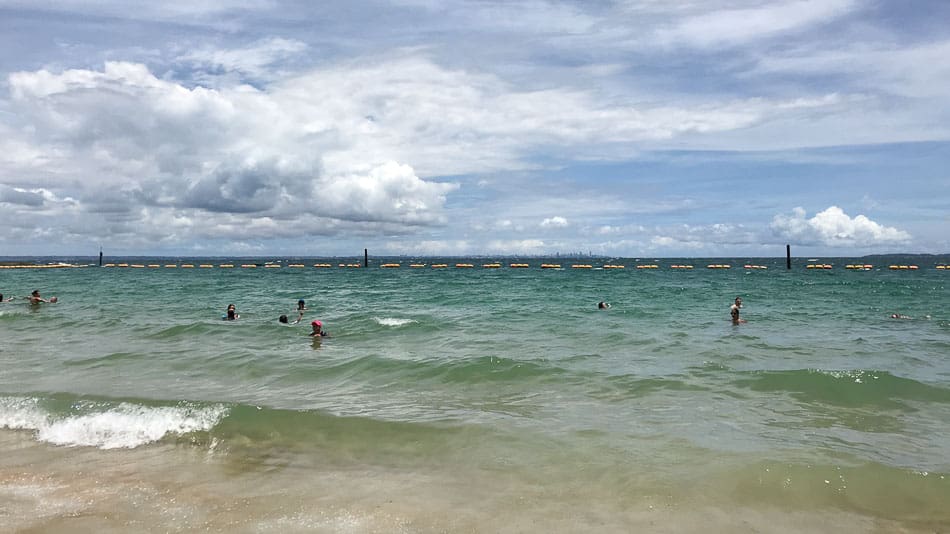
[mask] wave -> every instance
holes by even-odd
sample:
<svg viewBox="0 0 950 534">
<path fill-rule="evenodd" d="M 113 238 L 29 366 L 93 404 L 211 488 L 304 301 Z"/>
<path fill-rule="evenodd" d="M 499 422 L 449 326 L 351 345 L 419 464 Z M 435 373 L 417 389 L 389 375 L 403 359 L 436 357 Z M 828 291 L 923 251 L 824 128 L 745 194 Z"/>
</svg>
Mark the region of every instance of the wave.
<svg viewBox="0 0 950 534">
<path fill-rule="evenodd" d="M 168 327 L 154 333 L 145 336 L 146 338 L 164 340 L 190 338 L 196 336 L 204 336 L 216 332 L 218 325 L 222 322 L 218 321 L 214 323 L 204 322 L 199 322 L 188 324 L 184 324 Z"/>
<path fill-rule="evenodd" d="M 386 318 L 374 317 L 373 320 L 377 323 L 383 326 L 397 327 L 418 322 L 413 319 L 399 318 Z"/>
<path fill-rule="evenodd" d="M 496 356 L 482 356 L 450 360 L 442 360 L 435 358 L 423 360 L 406 360 L 389 358 L 377 355 L 369 355 L 319 369 L 316 373 L 323 378 L 343 378 L 360 376 L 367 381 L 370 376 L 385 377 L 387 382 L 427 381 L 448 384 L 462 384 L 475 385 L 483 383 L 490 383 L 518 381 L 545 380 L 566 374 L 567 370 L 545 361 L 518 360 Z M 308 378 L 306 373 L 298 373 L 297 377 Z"/>
<path fill-rule="evenodd" d="M 950 390 L 893 375 L 885 371 L 867 370 L 837 370 L 805 369 L 804 370 L 758 371 L 741 373 L 739 378 L 732 381 L 732 385 L 760 392 L 785 392 L 803 402 L 819 402 L 848 407 L 870 406 L 884 408 L 907 408 L 905 401 L 914 401 L 950 403 Z"/>
<path fill-rule="evenodd" d="M 38 441 L 65 446 L 84 446 L 105 449 L 134 448 L 161 440 L 167 436 L 179 436 L 194 432 L 211 430 L 228 412 L 228 408 L 221 404 L 207 404 L 180 402 L 173 405 L 146 405 L 130 402 L 87 400 L 80 399 L 71 402 L 61 397 L 46 398 L 30 397 L 0 397 L 0 428 L 32 431 Z"/>
<path fill-rule="evenodd" d="M 132 449 L 162 443 L 199 447 L 225 454 L 262 455 L 267 456 L 284 451 L 319 448 L 322 460 L 335 455 L 340 460 L 351 459 L 352 455 L 394 449 L 406 454 L 408 458 L 428 459 L 443 452 L 448 454 L 467 443 L 473 434 L 486 435 L 494 431 L 481 427 L 448 425 L 444 422 L 428 423 L 382 420 L 364 416 L 339 416 L 316 409 L 286 409 L 236 403 L 94 398 L 61 393 L 26 396 L 0 396 L 0 430 L 30 431 L 36 441 L 67 447 L 92 447 L 104 450 Z M 379 436 L 386 436 L 388 440 L 380 441 Z"/>
</svg>

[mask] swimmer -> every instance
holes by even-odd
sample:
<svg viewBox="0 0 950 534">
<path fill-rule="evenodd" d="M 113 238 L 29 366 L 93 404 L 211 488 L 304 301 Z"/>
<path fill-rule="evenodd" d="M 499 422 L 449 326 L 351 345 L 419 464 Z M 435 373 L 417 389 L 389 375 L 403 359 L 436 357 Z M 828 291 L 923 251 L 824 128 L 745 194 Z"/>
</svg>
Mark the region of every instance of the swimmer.
<svg viewBox="0 0 950 534">
<path fill-rule="evenodd" d="M 1 295 L 0 293 L 0 303 L 9 302 L 13 301 L 17 297 L 11 297 L 5 300 L 2 293 Z"/>
<path fill-rule="evenodd" d="M 39 290 L 34 290 L 29 297 L 27 297 L 31 305 L 38 305 L 39 303 L 43 303 L 56 302 L 56 300 L 48 300 L 41 297 Z"/>
<path fill-rule="evenodd" d="M 730 308 L 730 312 L 733 324 L 736 325 L 743 323 L 747 322 L 739 317 L 740 312 L 739 311 L 742 306 L 742 301 L 741 297 L 737 296 L 734 303 Z"/>
<path fill-rule="evenodd" d="M 302 319 L 304 315 L 304 311 L 307 310 L 305 302 L 303 299 L 299 299 L 297 305 L 298 318 L 295 320 L 293 324 L 299 323 Z"/>
<path fill-rule="evenodd" d="M 604 301 L 602 301 L 598 303 L 598 309 L 608 309 L 612 306 L 610 304 Z"/>
<path fill-rule="evenodd" d="M 278 319 L 279 322 L 283 324 L 288 324 L 288 319 L 287 315 L 280 315 Z"/>
<path fill-rule="evenodd" d="M 318 320 L 311 321 L 312 331 L 309 335 L 316 338 L 323 337 L 331 337 L 328 333 L 322 330 L 322 322 Z"/>
<path fill-rule="evenodd" d="M 890 315 L 890 318 L 895 319 L 912 319 L 912 317 L 897 313 Z"/>
<path fill-rule="evenodd" d="M 223 319 L 231 321 L 237 319 L 241 316 L 236 313 L 236 309 L 234 304 L 228 304 L 226 315 Z"/>
</svg>

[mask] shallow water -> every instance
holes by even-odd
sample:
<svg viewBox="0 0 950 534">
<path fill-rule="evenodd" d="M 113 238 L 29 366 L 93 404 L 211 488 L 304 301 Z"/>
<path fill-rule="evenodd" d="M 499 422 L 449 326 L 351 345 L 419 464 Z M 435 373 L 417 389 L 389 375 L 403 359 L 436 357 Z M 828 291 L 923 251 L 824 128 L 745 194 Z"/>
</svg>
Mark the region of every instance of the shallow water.
<svg viewBox="0 0 950 534">
<path fill-rule="evenodd" d="M 475 269 L 395 269 L 314 269 L 145 269 L 95 268 L 0 271 L 0 292 L 23 295 L 35 287 L 62 300 L 54 305 L 0 304 L 0 449 L 0 510 L 15 528 L 61 531 L 193 530 L 369 532 L 439 532 L 662 531 L 940 531 L 950 526 L 950 319 L 950 273 L 924 264 L 918 271 L 847 271 L 841 258 L 833 270 L 784 269 L 784 260 L 659 260 L 660 269 L 640 270 L 628 258 L 626 270 L 538 269 L 542 259 L 500 261 L 532 263 L 531 269 L 481 269 L 482 260 L 424 260 L 428 263 L 474 263 Z M 304 322 L 281 326 L 275 318 L 293 312 L 298 297 L 308 300 Z M 706 263 L 767 264 L 769 270 L 706 270 Z M 742 294 L 746 324 L 731 325 L 727 307 Z M 333 336 L 314 343 L 306 323 L 318 317 Z M 234 322 L 220 320 L 227 303 L 235 303 L 242 318 Z M 693 263 L 694 270 L 669 270 L 670 264 Z M 906 313 L 912 320 L 890 320 L 890 313 Z M 613 304 L 606 312 L 595 307 L 601 299 Z M 192 263 L 250 263 L 225 259 Z"/>
</svg>

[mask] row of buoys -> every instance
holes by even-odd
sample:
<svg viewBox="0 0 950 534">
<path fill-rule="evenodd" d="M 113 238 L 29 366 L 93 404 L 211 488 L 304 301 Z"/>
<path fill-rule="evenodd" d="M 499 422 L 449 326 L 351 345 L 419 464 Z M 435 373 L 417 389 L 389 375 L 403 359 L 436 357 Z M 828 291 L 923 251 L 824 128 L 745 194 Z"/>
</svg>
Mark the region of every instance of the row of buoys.
<svg viewBox="0 0 950 534">
<path fill-rule="evenodd" d="M 221 264 L 217 265 L 209 264 L 167 264 L 163 265 L 155 264 L 128 264 L 124 263 L 114 264 L 104 264 L 103 267 L 116 268 L 185 268 L 183 269 L 194 268 L 235 268 L 235 264 Z M 254 264 L 241 264 L 237 267 L 248 269 L 252 269 L 260 267 L 267 268 L 280 268 L 284 266 L 278 264 L 266 264 L 262 265 Z M 339 268 L 360 268 L 361 264 L 339 264 Z M 313 268 L 332 268 L 333 264 L 313 264 Z M 292 268 L 306 268 L 305 264 L 289 264 L 285 267 Z M 398 264 L 384 265 L 384 267 L 391 266 L 398 266 Z"/>
<path fill-rule="evenodd" d="M 36 265 L 0 265 L 0 269 L 39 269 L 62 268 L 69 268 L 78 267 L 77 265 L 61 263 L 56 264 Z"/>
<path fill-rule="evenodd" d="M 678 265 L 671 265 L 670 267 L 673 269 L 693 269 L 693 265 L 682 265 L 676 264 Z"/>
<path fill-rule="evenodd" d="M 757 270 L 764 270 L 768 269 L 768 267 L 763 265 L 757 265 L 747 264 L 742 267 L 746 269 Z"/>
<path fill-rule="evenodd" d="M 658 265 L 654 264 L 646 264 L 642 265 L 637 265 L 636 268 L 639 269 L 658 269 L 659 267 Z"/>
<path fill-rule="evenodd" d="M 808 269 L 832 269 L 833 267 L 832 265 L 828 264 L 810 264 L 806 265 L 807 270 Z"/>
<path fill-rule="evenodd" d="M 873 268 L 873 265 L 869 264 L 849 264 L 844 268 L 851 270 L 869 270 Z"/>
<path fill-rule="evenodd" d="M 709 269 L 730 269 L 732 265 L 726 264 L 710 264 L 706 266 Z"/>
<path fill-rule="evenodd" d="M 919 266 L 915 265 L 890 265 L 889 268 L 891 270 L 917 270 Z"/>
</svg>

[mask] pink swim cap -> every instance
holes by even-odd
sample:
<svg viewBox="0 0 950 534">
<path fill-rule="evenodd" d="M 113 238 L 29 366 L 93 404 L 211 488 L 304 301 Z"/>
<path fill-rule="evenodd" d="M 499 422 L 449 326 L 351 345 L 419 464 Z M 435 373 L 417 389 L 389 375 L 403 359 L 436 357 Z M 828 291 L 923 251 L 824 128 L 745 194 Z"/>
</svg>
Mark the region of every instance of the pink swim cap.
<svg viewBox="0 0 950 534">
<path fill-rule="evenodd" d="M 322 327 L 322 325 L 321 321 L 317 320 L 313 320 L 315 321 L 312 321 L 311 325 L 314 326 Z"/>
</svg>

